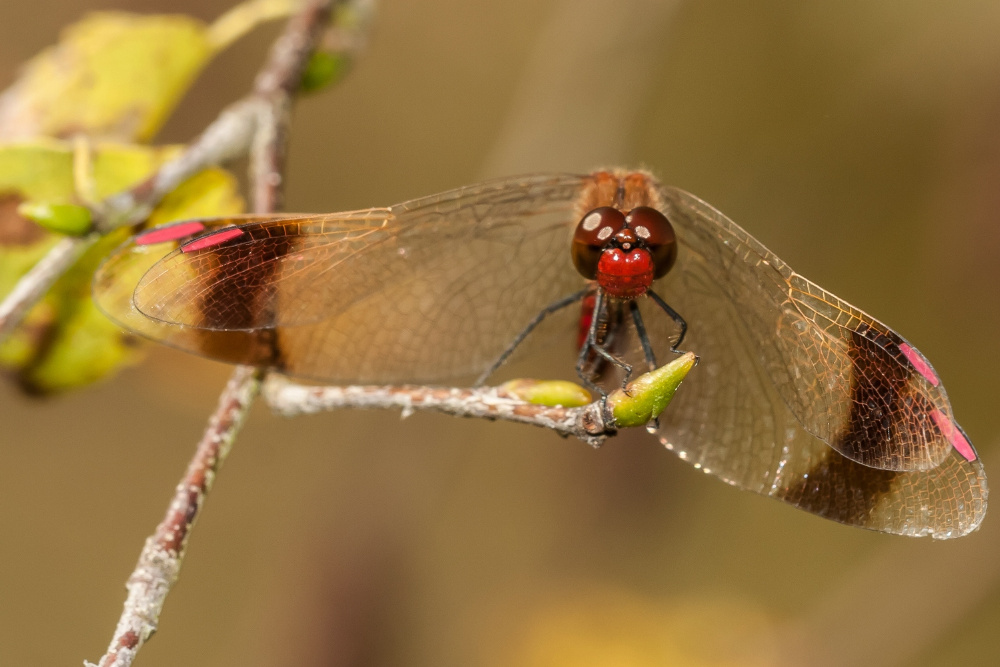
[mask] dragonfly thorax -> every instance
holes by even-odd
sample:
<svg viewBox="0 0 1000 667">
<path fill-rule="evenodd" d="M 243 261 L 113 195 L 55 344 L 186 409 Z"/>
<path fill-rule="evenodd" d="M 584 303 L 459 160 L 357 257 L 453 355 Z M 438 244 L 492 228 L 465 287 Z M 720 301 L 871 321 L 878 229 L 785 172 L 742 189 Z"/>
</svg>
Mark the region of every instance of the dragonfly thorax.
<svg viewBox="0 0 1000 667">
<path fill-rule="evenodd" d="M 654 280 L 668 273 L 676 258 L 676 238 L 671 224 L 663 214 L 651 207 L 638 207 L 625 214 L 612 206 L 595 208 L 583 216 L 574 233 L 572 248 L 573 262 L 579 273 L 588 279 L 595 280 L 606 293 L 617 298 L 632 298 L 645 294 Z"/>
</svg>

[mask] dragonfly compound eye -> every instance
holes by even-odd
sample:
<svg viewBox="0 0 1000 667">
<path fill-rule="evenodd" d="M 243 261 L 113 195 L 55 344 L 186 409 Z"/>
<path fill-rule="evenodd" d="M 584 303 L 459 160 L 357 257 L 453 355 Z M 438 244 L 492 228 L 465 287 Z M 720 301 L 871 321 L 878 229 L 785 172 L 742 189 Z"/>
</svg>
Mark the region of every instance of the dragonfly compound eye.
<svg viewBox="0 0 1000 667">
<path fill-rule="evenodd" d="M 595 278 L 599 261 L 603 250 L 617 233 L 625 227 L 625 217 L 620 211 L 612 207 L 600 207 L 589 212 L 585 215 L 577 226 L 573 236 L 572 251 L 573 262 L 579 273 L 584 277 L 591 280 Z"/>
<path fill-rule="evenodd" d="M 625 219 L 629 226 L 642 241 L 652 257 L 654 266 L 654 279 L 658 279 L 666 274 L 675 263 L 677 252 L 676 236 L 673 227 L 666 217 L 659 210 L 645 206 L 636 208 L 629 212 Z"/>
</svg>

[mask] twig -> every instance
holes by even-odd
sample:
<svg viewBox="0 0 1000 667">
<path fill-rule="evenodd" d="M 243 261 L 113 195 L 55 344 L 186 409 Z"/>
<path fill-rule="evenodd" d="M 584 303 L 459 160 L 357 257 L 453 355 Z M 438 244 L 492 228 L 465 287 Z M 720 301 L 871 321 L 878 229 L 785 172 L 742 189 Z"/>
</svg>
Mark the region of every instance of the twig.
<svg viewBox="0 0 1000 667">
<path fill-rule="evenodd" d="M 188 538 L 202 505 L 255 397 L 259 393 L 262 371 L 241 366 L 234 372 L 220 398 L 219 404 L 175 493 L 165 517 L 146 542 L 136 567 L 127 583 L 128 594 L 123 612 L 108 650 L 98 663 L 99 667 L 124 667 L 131 664 L 137 652 L 155 631 L 165 598 L 178 577 Z"/>
<path fill-rule="evenodd" d="M 248 153 L 254 141 L 281 147 L 277 150 L 252 150 L 263 157 L 250 169 L 256 182 L 266 182 L 266 187 L 254 189 L 254 209 L 259 212 L 277 210 L 280 206 L 285 137 L 291 98 L 300 79 L 309 55 L 321 37 L 331 10 L 332 0 L 311 3 L 291 19 L 286 30 L 273 47 L 267 64 L 258 76 L 251 94 L 227 107 L 179 156 L 163 164 L 157 172 L 135 187 L 111 196 L 94 206 L 94 232 L 106 233 L 120 227 L 137 224 L 146 219 L 161 199 L 190 177 L 208 167 L 225 163 Z M 13 331 L 27 312 L 75 261 L 86 242 L 79 239 L 67 239 L 55 246 L 43 260 L 24 276 L 0 304 L 0 342 Z"/>
<path fill-rule="evenodd" d="M 89 241 L 78 238 L 65 238 L 60 241 L 18 281 L 14 288 L 0 303 L 0 341 L 4 340 L 17 326 L 27 312 L 72 265 L 87 246 Z"/>
<path fill-rule="evenodd" d="M 267 187 L 254 190 L 254 209 L 259 212 L 279 209 L 284 159 L 284 134 L 287 130 L 291 96 L 299 82 L 309 55 L 322 37 L 334 0 L 321 1 L 312 2 L 290 20 L 287 28 L 273 48 L 267 64 L 257 77 L 252 93 L 227 107 L 179 156 L 165 163 L 151 176 L 135 187 L 112 196 L 93 206 L 93 231 L 103 234 L 123 226 L 135 225 L 144 221 L 163 198 L 187 179 L 208 167 L 229 162 L 248 153 L 254 141 L 281 146 L 281 150 L 261 151 L 262 159 L 250 169 L 257 183 L 266 172 Z M 77 239 L 62 241 L 31 271 L 24 276 L 0 304 L 0 342 L 12 332 L 30 309 L 56 280 L 72 266 L 81 248 L 85 242 Z M 361 9 L 371 12 L 363 1 Z"/>
<path fill-rule="evenodd" d="M 261 102 L 257 110 L 257 131 L 252 142 L 250 160 L 250 175 L 252 182 L 253 208 L 256 213 L 269 213 L 281 209 L 283 197 L 283 179 L 292 96 L 301 79 L 310 54 L 319 42 L 327 25 L 331 9 L 331 2 L 312 4 L 291 19 L 287 29 L 272 47 L 268 65 L 256 77 L 253 93 Z"/>
<path fill-rule="evenodd" d="M 230 105 L 177 157 L 165 163 L 151 176 L 135 187 L 107 198 L 95 211 L 95 231 L 106 233 L 122 226 L 133 225 L 145 220 L 163 197 L 175 189 L 188 178 L 208 167 L 225 163 L 246 154 L 257 128 L 259 100 L 251 95 Z"/>
<path fill-rule="evenodd" d="M 614 430 L 603 418 L 600 401 L 581 407 L 570 408 L 546 406 L 530 403 L 512 396 L 501 387 L 463 388 L 449 388 L 418 386 L 315 386 L 297 384 L 279 376 L 270 376 L 265 384 L 264 398 L 274 411 L 284 416 L 292 416 L 344 408 L 402 408 L 404 418 L 416 410 L 432 410 L 455 416 L 511 421 L 550 429 L 564 436 L 576 437 L 597 448 Z"/>
<path fill-rule="evenodd" d="M 249 149 L 254 207 L 257 213 L 273 212 L 281 201 L 282 179 L 291 96 L 301 78 L 302 71 L 327 22 L 333 0 L 314 0 L 291 20 L 269 56 L 250 97 L 230 107 L 201 136 L 182 157 L 141 186 L 110 203 L 114 209 L 125 213 L 115 220 L 109 216 L 104 221 L 113 225 L 129 224 L 148 215 L 149 206 L 211 160 L 229 159 Z M 179 575 L 186 543 L 209 490 L 258 391 L 265 371 L 243 366 L 236 368 L 163 520 L 144 546 L 137 565 L 127 584 L 128 594 L 121 617 L 108 650 L 99 662 L 99 667 L 128 667 L 145 641 L 155 632 L 165 598 Z"/>
<path fill-rule="evenodd" d="M 261 103 L 256 97 L 235 103 L 225 110 L 182 154 L 162 165 L 155 174 L 139 185 L 127 191 L 112 196 L 95 206 L 94 230 L 98 234 L 105 233 L 118 227 L 135 224 L 144 220 L 163 197 L 191 176 L 208 167 L 216 165 L 246 154 L 255 131 Z M 53 247 L 45 257 L 20 279 L 14 288 L 0 303 L 0 342 L 7 337 L 17 326 L 26 314 L 44 295 L 54 282 L 70 268 L 89 243 L 89 238 L 65 238 Z"/>
</svg>

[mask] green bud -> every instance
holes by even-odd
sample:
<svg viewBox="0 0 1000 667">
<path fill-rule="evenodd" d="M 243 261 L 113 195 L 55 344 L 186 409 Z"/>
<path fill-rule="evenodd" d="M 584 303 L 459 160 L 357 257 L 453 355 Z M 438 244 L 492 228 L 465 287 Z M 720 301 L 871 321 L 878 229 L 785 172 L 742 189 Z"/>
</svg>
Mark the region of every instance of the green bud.
<svg viewBox="0 0 1000 667">
<path fill-rule="evenodd" d="M 533 404 L 554 407 L 581 407 L 591 402 L 592 396 L 581 386 L 568 381 L 544 381 L 528 379 L 516 379 L 501 385 L 500 390 L 513 397 Z"/>
<path fill-rule="evenodd" d="M 650 420 L 656 418 L 668 405 L 681 382 L 696 362 L 697 358 L 693 353 L 688 352 L 662 367 L 642 375 L 628 385 L 627 390 L 618 389 L 611 393 L 608 398 L 617 426 L 624 428 L 646 425 Z"/>
<path fill-rule="evenodd" d="M 83 206 L 68 204 L 52 204 L 44 202 L 32 202 L 28 201 L 20 204 L 17 212 L 22 216 L 53 232 L 69 236 L 82 236 L 88 233 L 91 229 L 92 220 L 90 210 Z"/>
<path fill-rule="evenodd" d="M 344 54 L 322 51 L 313 53 L 305 68 L 300 84 L 300 90 L 304 93 L 316 92 L 337 82 L 346 74 L 349 64 L 349 60 Z"/>
</svg>

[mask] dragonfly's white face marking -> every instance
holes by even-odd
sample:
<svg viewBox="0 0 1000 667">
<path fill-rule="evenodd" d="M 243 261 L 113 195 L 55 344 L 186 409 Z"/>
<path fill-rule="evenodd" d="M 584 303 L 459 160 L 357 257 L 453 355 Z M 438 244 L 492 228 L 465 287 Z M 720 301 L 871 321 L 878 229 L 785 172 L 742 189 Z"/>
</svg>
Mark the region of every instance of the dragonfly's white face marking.
<svg viewBox="0 0 1000 667">
<path fill-rule="evenodd" d="M 602 228 L 598 233 L 597 238 L 602 241 L 603 241 L 609 238 L 615 231 L 609 226 Z"/>
<path fill-rule="evenodd" d="M 602 220 L 602 216 L 600 212 L 594 211 L 584 218 L 582 222 L 582 227 L 587 231 L 592 231 L 600 225 Z"/>
<path fill-rule="evenodd" d="M 651 234 L 648 228 L 642 225 L 637 225 L 634 230 L 637 236 L 643 239 L 650 239 Z"/>
</svg>

